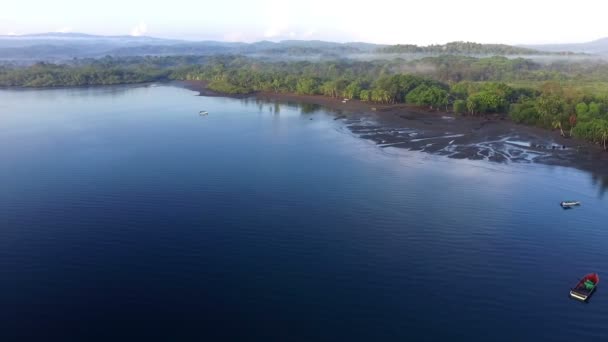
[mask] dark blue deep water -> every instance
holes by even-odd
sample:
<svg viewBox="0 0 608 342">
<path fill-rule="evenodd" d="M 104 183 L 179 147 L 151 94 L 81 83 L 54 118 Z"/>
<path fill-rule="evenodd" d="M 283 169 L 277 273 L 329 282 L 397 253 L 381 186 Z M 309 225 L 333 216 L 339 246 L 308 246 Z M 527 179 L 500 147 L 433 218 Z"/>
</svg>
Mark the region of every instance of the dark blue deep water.
<svg viewBox="0 0 608 342">
<path fill-rule="evenodd" d="M 497 341 L 596 341 L 608 338 L 608 200 L 592 174 L 570 168 L 457 160 L 395 149 L 382 149 L 349 133 L 342 122 L 323 110 L 309 113 L 294 105 L 257 104 L 253 101 L 195 96 L 195 92 L 173 86 L 79 89 L 0 91 L 0 341 L 147 341 L 274 340 L 337 341 L 474 340 Z M 578 277 L 595 270 L 605 279 L 588 305 L 568 299 L 568 291 Z M 566 212 L 557 205 L 562 199 L 582 200 L 583 206 Z M 197 115 L 203 109 L 211 112 L 207 118 Z"/>
</svg>

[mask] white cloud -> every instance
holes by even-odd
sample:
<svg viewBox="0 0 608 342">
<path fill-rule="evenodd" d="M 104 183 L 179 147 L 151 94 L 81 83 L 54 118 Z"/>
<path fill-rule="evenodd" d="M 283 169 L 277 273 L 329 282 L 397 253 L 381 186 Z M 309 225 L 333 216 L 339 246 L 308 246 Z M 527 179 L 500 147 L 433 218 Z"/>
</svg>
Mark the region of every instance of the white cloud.
<svg viewBox="0 0 608 342">
<path fill-rule="evenodd" d="M 312 29 L 303 33 L 301 38 L 304 39 L 309 39 L 316 35 L 316 29 Z"/>
<path fill-rule="evenodd" d="M 290 5 L 287 1 L 272 0 L 266 8 L 267 19 L 268 25 L 264 32 L 264 38 L 277 38 L 283 36 L 288 35 L 290 30 L 290 20 L 291 10 Z"/>
<path fill-rule="evenodd" d="M 68 33 L 73 31 L 72 27 L 62 27 L 57 29 L 56 28 L 55 32 L 60 33 Z"/>
<path fill-rule="evenodd" d="M 171 6 L 163 6 L 161 2 L 149 2 L 143 7 L 143 1 L 108 0 L 92 5 L 88 1 L 63 0 L 45 1 L 27 0 L 7 1 L 0 11 L 0 32 L 14 31 L 18 34 L 44 32 L 68 25 L 79 31 L 104 34 L 158 35 L 162 36 L 222 39 L 225 33 L 228 40 L 294 39 L 314 39 L 348 41 L 355 40 L 382 43 L 409 43 L 422 44 L 443 43 L 455 40 L 466 40 L 487 43 L 539 43 L 588 41 L 608 35 L 605 17 L 608 10 L 608 1 L 592 0 L 514 0 L 499 2 L 495 0 L 450 0 L 422 1 L 374 0 L 362 5 L 351 0 L 238 0 L 209 2 L 204 15 L 193 9 L 193 0 L 174 0 Z M 143 19 L 150 22 L 154 29 L 147 26 Z M 116 8 L 121 8 L 121 15 L 116 15 Z M 31 11 L 34 2 L 38 11 Z M 243 31 L 242 35 L 230 33 Z M 582 12 L 576 9 L 591 9 Z"/>
<path fill-rule="evenodd" d="M 142 21 L 140 21 L 140 23 L 134 27 L 132 29 L 130 33 L 131 36 L 141 36 L 145 35 L 148 31 L 148 28 L 146 23 Z"/>
<path fill-rule="evenodd" d="M 270 27 L 267 28 L 264 32 L 264 37 L 267 38 L 277 38 L 285 35 L 288 34 L 289 26 L 288 22 L 286 20 L 282 19 L 278 19 L 273 22 Z"/>
<path fill-rule="evenodd" d="M 254 37 L 249 33 L 241 31 L 231 31 L 233 32 L 228 32 L 224 34 L 221 36 L 222 40 L 230 42 L 247 42 L 255 40 L 256 37 Z"/>
</svg>

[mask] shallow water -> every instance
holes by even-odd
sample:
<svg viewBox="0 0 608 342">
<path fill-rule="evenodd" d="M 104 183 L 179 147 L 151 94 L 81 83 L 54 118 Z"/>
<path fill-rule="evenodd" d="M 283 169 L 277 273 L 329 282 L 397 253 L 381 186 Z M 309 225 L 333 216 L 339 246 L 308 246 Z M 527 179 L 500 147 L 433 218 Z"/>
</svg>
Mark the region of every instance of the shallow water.
<svg viewBox="0 0 608 342">
<path fill-rule="evenodd" d="M 251 100 L 199 97 L 193 92 L 172 86 L 0 91 L 0 270 L 1 340 L 194 340 L 240 338 L 250 340 L 435 340 L 478 339 L 497 341 L 549 340 L 558 341 L 597 340 L 608 335 L 608 295 L 601 285 L 588 305 L 568 299 L 568 290 L 582 274 L 593 271 L 608 275 L 608 236 L 605 188 L 589 174 L 575 169 L 540 165 L 461 160 L 376 145 L 353 134 L 344 123 L 318 107 L 260 103 Z M 577 199 L 584 205 L 572 210 L 561 210 L 560 200 Z M 209 116 L 198 116 L 200 110 L 209 110 Z"/>
</svg>

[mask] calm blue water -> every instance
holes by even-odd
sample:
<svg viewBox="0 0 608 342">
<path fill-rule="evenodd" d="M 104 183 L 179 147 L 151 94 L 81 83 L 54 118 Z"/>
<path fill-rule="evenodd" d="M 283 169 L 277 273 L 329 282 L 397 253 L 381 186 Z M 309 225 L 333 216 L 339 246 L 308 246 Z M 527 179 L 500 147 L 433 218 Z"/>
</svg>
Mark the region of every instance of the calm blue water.
<svg viewBox="0 0 608 342">
<path fill-rule="evenodd" d="M 132 340 L 197 341 L 225 339 L 268 340 L 390 340 L 595 341 L 608 338 L 608 286 L 601 286 L 588 305 L 569 300 L 568 289 L 583 274 L 596 270 L 608 285 L 608 201 L 591 174 L 573 169 L 535 165 L 508 165 L 456 160 L 394 149 L 381 149 L 349 133 L 342 122 L 323 111 L 303 114 L 298 106 L 258 104 L 252 101 L 199 97 L 192 91 L 170 86 L 12 91 L 0 92 L 0 341 L 47 341 Z M 564 212 L 557 202 L 571 198 L 583 201 L 582 207 Z M 209 117 L 198 117 L 201 109 L 210 111 Z"/>
</svg>

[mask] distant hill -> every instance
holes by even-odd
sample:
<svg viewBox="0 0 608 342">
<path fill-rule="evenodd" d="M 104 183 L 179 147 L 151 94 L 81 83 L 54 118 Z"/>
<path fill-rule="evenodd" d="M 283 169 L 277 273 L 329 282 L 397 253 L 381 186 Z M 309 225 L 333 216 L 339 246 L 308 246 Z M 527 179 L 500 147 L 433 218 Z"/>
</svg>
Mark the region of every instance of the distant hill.
<svg viewBox="0 0 608 342">
<path fill-rule="evenodd" d="M 207 41 L 191 41 L 150 37 L 118 36 L 103 36 L 78 33 L 43 33 L 17 36 L 0 36 L 0 61 L 19 61 L 23 62 L 48 61 L 58 62 L 79 58 L 97 58 L 107 56 L 135 56 L 208 55 L 231 54 L 275 58 L 355 58 L 376 58 L 384 56 L 390 59 L 390 54 L 443 55 L 468 55 L 472 56 L 487 55 L 540 55 L 548 53 L 531 48 L 497 44 L 482 44 L 467 42 L 454 42 L 443 45 L 420 46 L 414 45 L 383 45 L 359 42 L 340 43 L 314 40 L 307 41 L 299 40 L 288 40 L 279 42 L 265 41 L 250 43 Z M 546 50 L 549 51 L 561 51 L 564 49 Z"/>
<path fill-rule="evenodd" d="M 431 45 L 427 46 L 409 45 L 394 45 L 378 49 L 378 53 L 407 54 L 424 54 L 439 55 L 443 54 L 464 55 L 500 55 L 504 56 L 515 55 L 534 55 L 547 54 L 547 52 L 525 47 L 520 47 L 502 44 L 483 44 L 471 42 L 451 42 L 443 45 Z M 555 50 L 555 52 L 564 53 L 563 50 Z"/>
<path fill-rule="evenodd" d="M 297 56 L 308 57 L 312 56 L 337 58 L 351 54 L 371 53 L 384 45 L 380 45 L 357 42 L 353 43 L 339 43 L 314 40 L 310 41 L 290 40 L 278 42 L 264 41 L 249 43 L 210 41 L 192 41 L 156 38 L 151 37 L 115 36 L 101 36 L 78 33 L 44 33 L 18 36 L 0 36 L 0 60 L 60 61 L 76 58 L 91 58 L 107 56 L 151 56 L 235 54 L 286 57 L 293 57 Z"/>
<path fill-rule="evenodd" d="M 0 35 L 0 39 L 25 40 L 29 40 L 52 39 L 56 40 L 60 39 L 69 40 L 81 39 L 90 40 L 117 40 L 140 41 L 170 41 L 175 42 L 180 40 L 165 39 L 146 36 L 132 36 L 126 35 L 110 36 L 96 35 L 81 33 L 72 33 L 53 32 L 49 33 L 28 34 L 22 35 Z"/>
<path fill-rule="evenodd" d="M 96 55 L 95 51 L 84 51 L 82 47 L 68 46 L 61 46 L 49 44 L 42 44 L 38 45 L 0 48 L 0 60 L 55 60 L 68 59 L 72 56 L 87 57 L 92 57 Z"/>
<path fill-rule="evenodd" d="M 555 44 L 522 45 L 520 46 L 527 48 L 537 49 L 538 50 L 555 52 L 556 51 L 571 51 L 575 53 L 582 53 L 600 55 L 608 55 L 608 36 L 607 38 L 603 38 L 589 42 L 583 43 Z"/>
<path fill-rule="evenodd" d="M 82 33 L 62 32 L 51 32 L 49 33 L 26 34 L 24 35 L 12 35 L 8 37 L 21 38 L 76 38 L 90 38 L 103 37 L 89 34 Z M 110 35 L 105 37 L 111 37 Z"/>
<path fill-rule="evenodd" d="M 154 44 L 164 45 L 171 44 L 176 44 L 184 41 L 180 40 L 166 39 L 143 36 L 102 36 L 79 33 L 44 33 L 40 34 L 18 35 L 0 35 L 0 48 L 15 47 L 21 47 L 37 45 L 57 45 L 61 46 L 68 45 L 86 45 L 97 44 L 118 46 L 131 45 Z"/>
</svg>

